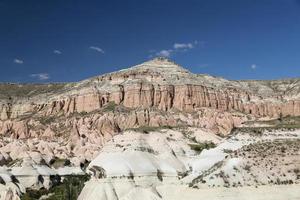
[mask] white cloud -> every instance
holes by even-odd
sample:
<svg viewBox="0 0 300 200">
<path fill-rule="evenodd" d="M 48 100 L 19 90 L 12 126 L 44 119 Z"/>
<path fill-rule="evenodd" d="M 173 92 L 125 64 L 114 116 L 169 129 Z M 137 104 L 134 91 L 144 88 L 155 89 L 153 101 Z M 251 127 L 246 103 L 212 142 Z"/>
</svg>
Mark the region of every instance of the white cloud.
<svg viewBox="0 0 300 200">
<path fill-rule="evenodd" d="M 56 54 L 61 54 L 63 53 L 59 50 L 54 50 L 53 53 Z"/>
<path fill-rule="evenodd" d="M 252 64 L 251 67 L 251 69 L 255 70 L 257 67 L 257 65 L 256 64 Z"/>
<path fill-rule="evenodd" d="M 196 47 L 199 43 L 198 41 L 196 39 L 194 42 L 186 43 L 174 43 L 171 49 L 165 49 L 157 51 L 153 50 L 149 51 L 151 53 L 149 57 L 158 56 L 169 57 L 173 54 L 175 54 L 179 52 L 185 52 Z M 203 42 L 200 43 L 201 45 Z"/>
<path fill-rule="evenodd" d="M 50 79 L 50 78 L 49 74 L 45 73 L 39 73 L 37 74 L 31 74 L 30 76 L 34 78 L 37 78 L 39 80 L 46 80 Z"/>
<path fill-rule="evenodd" d="M 104 50 L 99 47 L 95 46 L 90 46 L 89 48 L 93 50 L 97 51 L 104 54 L 105 53 Z"/>
<path fill-rule="evenodd" d="M 170 50 L 162 50 L 156 53 L 157 56 L 168 57 L 170 57 L 172 52 L 174 51 L 172 50 L 168 49 Z"/>
<path fill-rule="evenodd" d="M 14 63 L 19 64 L 23 64 L 25 62 L 22 60 L 18 59 L 14 59 Z"/>
<path fill-rule="evenodd" d="M 173 46 L 174 49 L 190 49 L 194 48 L 194 45 L 191 43 L 175 43 Z"/>
</svg>

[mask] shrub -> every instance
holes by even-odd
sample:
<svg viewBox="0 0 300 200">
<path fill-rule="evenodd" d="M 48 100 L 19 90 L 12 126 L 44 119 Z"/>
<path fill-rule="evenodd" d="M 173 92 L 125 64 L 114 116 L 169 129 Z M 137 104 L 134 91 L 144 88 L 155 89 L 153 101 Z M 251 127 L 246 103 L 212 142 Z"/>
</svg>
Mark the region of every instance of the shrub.
<svg viewBox="0 0 300 200">
<path fill-rule="evenodd" d="M 117 104 L 113 101 L 112 101 L 110 102 L 109 102 L 104 106 L 103 111 L 107 112 L 114 111 L 116 108 Z"/>
<path fill-rule="evenodd" d="M 163 173 L 159 170 L 157 170 L 157 176 L 160 181 L 164 180 L 163 179 Z"/>
<path fill-rule="evenodd" d="M 158 131 L 162 129 L 170 129 L 173 127 L 167 126 L 154 127 L 150 126 L 139 126 L 141 127 L 126 129 L 128 130 L 132 130 L 138 132 L 144 133 L 147 134 L 151 132 Z"/>
<path fill-rule="evenodd" d="M 231 154 L 233 151 L 234 150 L 228 149 L 223 149 L 223 151 L 224 153 Z"/>
<path fill-rule="evenodd" d="M 52 159 L 49 164 L 53 167 L 56 168 L 67 166 L 69 166 L 71 164 L 70 160 L 66 159 L 58 158 L 54 158 L 56 159 Z"/>
<path fill-rule="evenodd" d="M 77 199 L 80 193 L 84 186 L 84 183 L 90 179 L 91 178 L 87 175 L 69 175 L 71 176 L 66 176 L 63 182 L 58 183 L 48 190 L 44 189 L 45 188 L 38 190 L 33 190 L 27 189 L 25 194 L 21 197 L 21 200 L 28 200 L 39 199 L 41 196 L 46 195 L 51 193 L 52 195 L 47 198 L 47 200 L 70 200 Z"/>
<path fill-rule="evenodd" d="M 55 117 L 53 116 L 45 116 L 41 117 L 39 121 L 40 121 L 41 124 L 46 125 L 51 123 L 55 121 Z"/>
<path fill-rule="evenodd" d="M 190 144 L 188 145 L 192 148 L 191 149 L 199 153 L 201 153 L 204 149 L 208 149 L 213 148 L 216 146 L 214 143 L 210 142 L 211 143 L 204 143 Z"/>
<path fill-rule="evenodd" d="M 297 174 L 299 174 L 300 173 L 300 169 L 296 168 L 295 170 L 294 168 L 294 173 Z"/>
<path fill-rule="evenodd" d="M 243 168 L 247 171 L 250 171 L 251 167 L 250 165 L 247 165 Z"/>
<path fill-rule="evenodd" d="M 86 111 L 83 111 L 79 113 L 80 116 L 84 116 L 88 114 Z"/>
</svg>

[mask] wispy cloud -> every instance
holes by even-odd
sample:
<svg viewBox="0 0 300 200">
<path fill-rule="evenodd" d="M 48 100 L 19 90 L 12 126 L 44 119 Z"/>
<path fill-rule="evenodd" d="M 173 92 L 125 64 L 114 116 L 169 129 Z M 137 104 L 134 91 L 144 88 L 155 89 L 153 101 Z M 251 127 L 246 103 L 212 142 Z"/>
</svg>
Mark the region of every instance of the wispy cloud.
<svg viewBox="0 0 300 200">
<path fill-rule="evenodd" d="M 162 50 L 156 53 L 156 56 L 169 57 L 170 57 L 172 52 L 174 51 L 170 49 L 168 50 Z"/>
<path fill-rule="evenodd" d="M 190 43 L 175 43 L 173 46 L 174 49 L 190 49 L 194 48 L 194 44 Z"/>
<path fill-rule="evenodd" d="M 193 41 L 195 42 L 183 43 L 179 43 L 177 42 L 172 45 L 172 48 L 168 49 L 158 50 L 160 51 L 155 51 L 151 50 L 151 53 L 149 57 L 158 56 L 169 57 L 179 52 L 185 52 L 196 47 L 199 44 L 201 44 L 201 47 L 204 42 L 199 43 L 198 41 Z"/>
<path fill-rule="evenodd" d="M 54 50 L 53 53 L 56 54 L 61 54 L 63 53 L 59 50 Z"/>
<path fill-rule="evenodd" d="M 105 53 L 104 50 L 99 47 L 95 46 L 90 46 L 89 48 L 93 50 L 97 51 L 104 54 Z"/>
<path fill-rule="evenodd" d="M 14 63 L 19 64 L 23 64 L 24 62 L 24 61 L 16 58 L 15 60 L 14 58 Z"/>
<path fill-rule="evenodd" d="M 252 70 L 254 70 L 258 67 L 257 66 L 256 64 L 252 64 L 251 67 Z"/>
<path fill-rule="evenodd" d="M 30 77 L 35 78 L 37 78 L 39 80 L 46 80 L 50 79 L 50 77 L 48 73 L 40 73 L 36 74 L 31 74 Z"/>
</svg>

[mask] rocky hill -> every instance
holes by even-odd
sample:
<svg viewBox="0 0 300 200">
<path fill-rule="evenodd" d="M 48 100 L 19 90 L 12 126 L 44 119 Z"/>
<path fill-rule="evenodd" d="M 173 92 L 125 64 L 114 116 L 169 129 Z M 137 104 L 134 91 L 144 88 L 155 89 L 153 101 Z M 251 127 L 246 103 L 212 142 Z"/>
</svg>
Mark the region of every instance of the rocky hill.
<svg viewBox="0 0 300 200">
<path fill-rule="evenodd" d="M 217 77 L 193 73 L 166 58 L 157 58 L 129 68 L 74 83 L 48 84 L 0 84 L 0 161 L 4 177 L 17 177 L 18 183 L 13 178 L 5 179 L 3 183 L 11 183 L 14 187 L 6 185 L 3 191 L 16 197 L 25 192 L 26 188 L 49 188 L 56 183 L 55 175 L 64 176 L 72 173 L 81 174 L 91 160 L 88 170 L 95 178 L 110 182 L 112 177 L 141 178 L 155 174 L 155 180 L 148 183 L 151 185 L 160 183 L 162 179 L 195 187 L 229 186 L 238 185 L 242 186 L 269 183 L 265 181 L 277 181 L 277 176 L 258 178 L 249 176 L 247 181 L 236 172 L 237 177 L 228 177 L 229 181 L 220 176 L 221 171 L 226 172 L 227 162 L 232 162 L 229 158 L 239 160 L 248 147 L 241 147 L 256 143 L 258 139 L 248 136 L 249 132 L 261 132 L 252 127 L 269 127 L 279 129 L 299 128 L 300 102 L 300 79 L 295 79 L 264 81 L 232 81 Z M 290 150 L 285 141 L 277 143 L 289 153 L 297 152 L 299 131 L 288 130 L 287 137 L 280 138 L 271 134 L 264 134 L 272 139 L 292 139 Z M 245 160 L 235 167 L 242 173 L 250 171 L 254 176 L 260 169 L 261 165 L 254 167 L 255 171 L 244 169 L 249 161 Z M 230 138 L 234 132 L 239 140 L 225 155 L 221 146 L 233 141 Z M 196 153 L 208 148 L 218 146 L 211 152 L 216 158 L 201 157 Z M 95 186 L 85 188 L 80 199 L 90 199 L 87 192 Z M 299 182 L 297 174 L 287 180 L 281 177 L 279 181 Z M 246 154 L 261 159 L 250 145 L 251 151 Z M 159 199 L 158 191 L 154 194 L 146 189 L 147 194 Z M 141 169 L 135 162 L 147 163 L 147 167 Z M 258 140 L 273 148 L 266 138 Z M 289 159 L 299 161 L 295 155 L 286 154 Z M 28 180 L 23 178 L 25 174 L 19 172 L 29 170 Z M 248 131 L 246 135 L 234 131 L 244 129 Z M 115 199 L 121 199 L 122 194 L 117 194 Z M 274 150 L 265 156 L 271 156 L 272 152 L 281 153 Z M 277 170 L 269 163 L 262 163 Z M 39 181 L 42 174 L 46 181 Z M 110 186 L 109 191 L 119 190 Z M 282 161 L 279 166 L 285 166 L 286 162 Z M 131 182 L 125 181 L 129 185 L 135 189 Z M 285 168 L 284 173 L 288 171 L 293 169 Z M 259 149 L 262 145 L 253 145 Z M 276 158 L 270 157 L 271 163 Z M 207 166 L 199 163 L 208 162 Z M 19 189 L 21 184 L 25 189 Z M 175 179 L 182 179 L 179 183 Z"/>
<path fill-rule="evenodd" d="M 68 114 L 76 112 L 90 112 L 101 108 L 110 102 L 130 108 L 139 108 L 137 107 L 149 108 L 153 107 L 165 111 L 167 111 L 173 108 L 183 111 L 189 111 L 203 107 L 207 107 L 224 111 L 231 111 L 236 110 L 248 114 L 252 114 L 258 117 L 266 116 L 275 117 L 281 114 L 286 115 L 298 115 L 300 111 L 299 103 L 300 79 L 281 80 L 273 81 L 231 81 L 216 77 L 194 74 L 165 58 L 157 58 L 136 66 L 116 72 L 111 73 L 85 80 L 77 83 L 40 85 L 28 84 L 24 85 L 16 84 L 1 84 L 0 88 L 1 92 L 1 120 L 13 119 L 28 113 L 38 112 L 49 115 L 54 115 L 59 113 Z"/>
<path fill-rule="evenodd" d="M 238 125 L 247 118 L 259 118 L 263 117 L 276 118 L 280 116 L 296 116 L 300 114 L 299 88 L 300 83 L 297 79 L 272 81 L 231 81 L 216 77 L 194 74 L 166 58 L 157 58 L 130 68 L 81 81 L 77 83 L 36 85 L 32 84 L 0 84 L 0 130 L 5 133 L 24 138 L 35 136 L 34 130 L 31 129 L 31 123 L 46 121 L 47 122 L 59 118 L 66 122 L 71 121 L 72 127 L 76 125 L 72 116 L 90 116 L 104 111 L 106 113 L 101 115 L 104 120 L 109 122 L 110 129 L 116 131 L 141 126 L 173 126 L 187 124 L 212 129 L 217 133 L 227 134 L 234 127 Z M 39 130 L 43 133 L 52 123 L 41 123 L 46 126 Z M 119 108 L 110 113 L 106 111 L 114 107 Z M 223 126 L 219 126 L 221 118 Z M 119 120 L 126 120 L 125 124 Z M 203 124 L 203 118 L 207 121 Z"/>
</svg>

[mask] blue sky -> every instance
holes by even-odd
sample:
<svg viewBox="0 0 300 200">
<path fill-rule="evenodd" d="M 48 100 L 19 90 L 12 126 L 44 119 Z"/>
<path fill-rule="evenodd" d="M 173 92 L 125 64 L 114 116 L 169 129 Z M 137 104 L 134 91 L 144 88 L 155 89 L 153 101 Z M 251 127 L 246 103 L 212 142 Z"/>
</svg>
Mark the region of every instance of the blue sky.
<svg viewBox="0 0 300 200">
<path fill-rule="evenodd" d="M 140 63 L 158 55 L 165 55 L 195 73 L 204 73 L 224 77 L 228 79 L 270 79 L 294 77 L 300 77 L 300 0 L 294 0 L 142 0 L 109 0 L 105 1 L 95 0 L 82 1 L 76 0 L 0 0 L 0 82 L 61 82 L 76 81 L 100 74 L 117 70 Z"/>
</svg>

